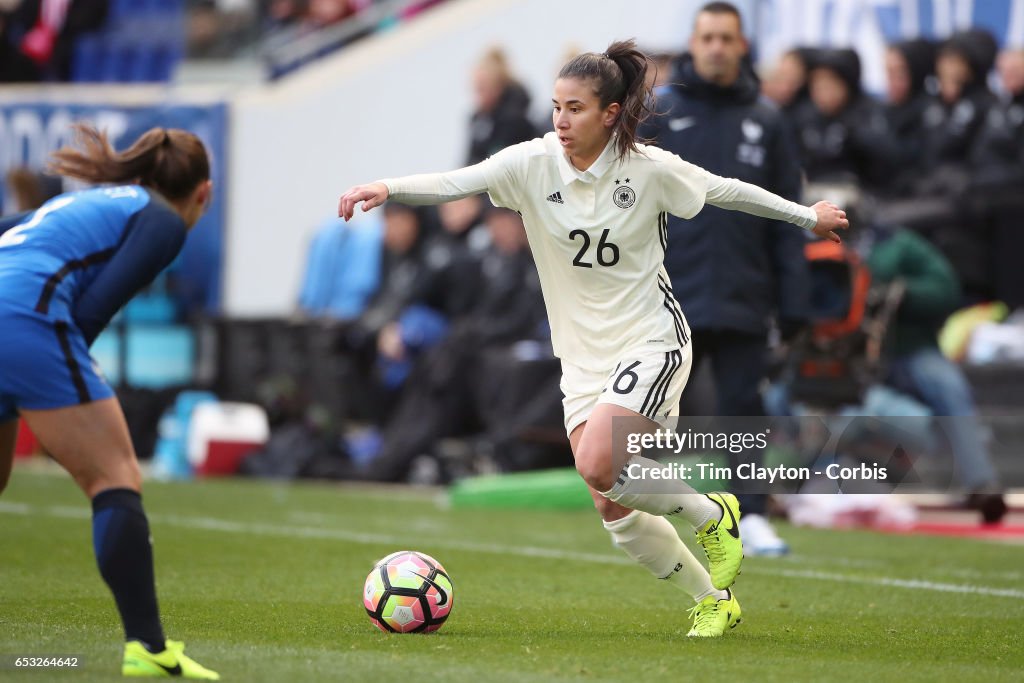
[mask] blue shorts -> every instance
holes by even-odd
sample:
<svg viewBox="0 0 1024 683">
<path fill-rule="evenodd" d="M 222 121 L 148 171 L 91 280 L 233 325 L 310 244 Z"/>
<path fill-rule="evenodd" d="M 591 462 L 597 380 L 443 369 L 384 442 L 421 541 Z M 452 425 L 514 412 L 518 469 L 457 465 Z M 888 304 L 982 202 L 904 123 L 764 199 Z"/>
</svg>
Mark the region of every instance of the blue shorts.
<svg viewBox="0 0 1024 683">
<path fill-rule="evenodd" d="M 114 392 L 100 373 L 89 353 L 87 344 L 74 324 L 53 320 L 30 309 L 0 304 L 0 422 L 17 417 L 19 408 L 32 410 L 51 409 L 77 405 L 114 396 Z"/>
</svg>

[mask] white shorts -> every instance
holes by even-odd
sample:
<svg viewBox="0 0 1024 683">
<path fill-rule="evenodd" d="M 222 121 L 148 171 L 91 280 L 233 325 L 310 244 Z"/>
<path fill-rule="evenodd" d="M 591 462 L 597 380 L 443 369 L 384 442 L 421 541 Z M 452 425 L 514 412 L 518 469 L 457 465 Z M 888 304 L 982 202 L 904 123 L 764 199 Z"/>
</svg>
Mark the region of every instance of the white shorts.
<svg viewBox="0 0 1024 683">
<path fill-rule="evenodd" d="M 614 368 L 607 372 L 590 371 L 562 360 L 562 377 L 560 387 L 564 396 L 563 401 L 565 427 L 568 435 L 588 418 L 598 403 L 614 404 L 643 415 L 656 422 L 662 422 L 665 418 L 678 415 L 678 404 L 690 373 L 692 361 L 691 344 L 680 349 L 671 351 L 641 351 L 623 358 Z"/>
</svg>

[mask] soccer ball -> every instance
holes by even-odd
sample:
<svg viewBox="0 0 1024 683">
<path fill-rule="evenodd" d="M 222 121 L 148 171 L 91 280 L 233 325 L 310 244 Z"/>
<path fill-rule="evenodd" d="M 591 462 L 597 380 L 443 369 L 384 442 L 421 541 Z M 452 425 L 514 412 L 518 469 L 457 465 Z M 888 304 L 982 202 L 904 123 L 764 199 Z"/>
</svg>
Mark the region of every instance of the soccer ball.
<svg viewBox="0 0 1024 683">
<path fill-rule="evenodd" d="M 427 633 L 435 631 L 441 627 L 449 616 L 453 602 L 453 588 L 450 578 L 440 563 L 428 555 L 414 551 L 400 551 L 391 554 L 378 561 L 367 577 L 364 585 L 363 602 L 372 623 L 382 631 L 405 633 Z"/>
</svg>

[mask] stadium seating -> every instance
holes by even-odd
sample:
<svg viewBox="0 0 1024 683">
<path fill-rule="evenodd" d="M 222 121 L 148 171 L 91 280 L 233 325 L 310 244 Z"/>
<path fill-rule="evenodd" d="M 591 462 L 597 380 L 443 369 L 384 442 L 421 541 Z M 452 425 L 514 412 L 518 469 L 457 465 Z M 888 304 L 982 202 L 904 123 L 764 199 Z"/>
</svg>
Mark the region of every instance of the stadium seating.
<svg viewBox="0 0 1024 683">
<path fill-rule="evenodd" d="M 76 45 L 73 63 L 72 79 L 76 82 L 168 82 L 172 77 L 176 66 L 185 56 L 185 18 L 184 0 L 113 0 L 106 27 L 103 30 L 80 38 Z"/>
</svg>

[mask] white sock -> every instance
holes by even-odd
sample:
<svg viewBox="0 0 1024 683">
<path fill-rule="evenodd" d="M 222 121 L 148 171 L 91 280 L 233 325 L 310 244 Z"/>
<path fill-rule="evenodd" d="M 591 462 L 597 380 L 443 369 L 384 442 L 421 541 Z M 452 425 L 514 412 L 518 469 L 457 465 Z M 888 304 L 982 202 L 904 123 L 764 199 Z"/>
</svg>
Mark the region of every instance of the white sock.
<svg viewBox="0 0 1024 683">
<path fill-rule="evenodd" d="M 623 518 L 610 522 L 605 521 L 604 526 L 610 533 L 614 541 L 627 555 L 652 572 L 657 578 L 666 580 L 682 590 L 698 601 L 709 595 L 714 595 L 719 599 L 727 598 L 727 591 L 718 591 L 713 586 L 708 572 L 681 541 L 673 525 L 665 518 L 635 510 Z"/>
<path fill-rule="evenodd" d="M 655 515 L 679 515 L 696 529 L 700 529 L 709 521 L 721 518 L 723 511 L 720 506 L 679 479 L 659 479 L 641 476 L 646 472 L 664 467 L 659 462 L 634 454 L 626 462 L 615 483 L 609 491 L 601 492 L 605 497 L 625 507 L 646 512 Z"/>
</svg>

